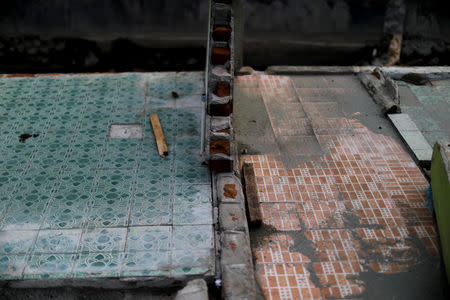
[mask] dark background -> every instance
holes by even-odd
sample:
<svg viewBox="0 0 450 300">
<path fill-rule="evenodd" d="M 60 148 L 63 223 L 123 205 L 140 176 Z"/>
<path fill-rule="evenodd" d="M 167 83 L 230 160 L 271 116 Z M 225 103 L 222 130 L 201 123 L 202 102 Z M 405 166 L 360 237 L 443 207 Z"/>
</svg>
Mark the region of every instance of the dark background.
<svg viewBox="0 0 450 300">
<path fill-rule="evenodd" d="M 200 70 L 204 68 L 208 7 L 208 0 L 16 0 L 0 2 L 0 72 L 61 72 L 187 70 Z M 385 8 L 387 0 L 246 0 L 245 9 L 244 64 L 259 69 L 272 65 L 359 65 L 369 63 L 374 48 L 382 37 Z M 450 64 L 450 1 L 426 0 L 406 0 L 407 5 L 401 65 L 437 65 Z"/>
</svg>

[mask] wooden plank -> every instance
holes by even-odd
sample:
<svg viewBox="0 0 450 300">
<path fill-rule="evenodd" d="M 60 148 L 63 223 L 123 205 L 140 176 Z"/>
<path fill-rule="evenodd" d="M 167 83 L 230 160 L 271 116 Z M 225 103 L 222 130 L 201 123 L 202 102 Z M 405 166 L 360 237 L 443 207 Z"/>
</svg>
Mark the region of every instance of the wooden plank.
<svg viewBox="0 0 450 300">
<path fill-rule="evenodd" d="M 161 157 L 166 157 L 168 154 L 168 149 L 165 140 L 161 125 L 158 117 L 157 114 L 151 114 L 150 117 L 150 121 L 152 125 L 155 138 L 157 144 L 158 152 Z"/>
<path fill-rule="evenodd" d="M 243 171 L 244 183 L 245 189 L 246 203 L 249 220 L 249 226 L 253 227 L 260 226 L 263 222 L 262 214 L 257 189 L 257 187 L 253 164 L 249 163 L 244 163 L 242 171 Z"/>
</svg>

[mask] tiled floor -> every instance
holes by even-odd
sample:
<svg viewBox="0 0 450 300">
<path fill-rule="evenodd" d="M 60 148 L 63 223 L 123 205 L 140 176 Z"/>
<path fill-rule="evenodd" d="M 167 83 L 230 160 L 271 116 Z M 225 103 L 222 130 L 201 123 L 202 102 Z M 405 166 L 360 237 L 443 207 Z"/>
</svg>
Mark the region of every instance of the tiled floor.
<svg viewBox="0 0 450 300">
<path fill-rule="evenodd" d="M 360 93 L 362 86 L 351 76 L 304 76 L 294 77 L 257 75 L 237 77 L 238 95 L 258 94 L 262 97 L 279 150 L 255 155 L 245 155 L 240 159 L 253 162 L 262 209 L 264 227 L 251 233 L 252 245 L 258 282 L 266 299 L 289 299 L 362 298 L 384 299 L 420 297 L 424 293 L 431 296 L 439 285 L 438 240 L 432 214 L 425 205 L 428 183 L 418 168 L 400 144 L 398 139 L 373 132 L 360 121 L 346 116 L 359 116 L 361 111 L 344 111 L 344 103 L 349 96 Z M 425 266 L 426 271 L 419 271 L 418 266 Z M 249 95 L 248 102 L 256 99 Z M 374 293 L 382 294 L 377 298 Z M 431 287 L 426 284 L 431 280 Z"/>
<path fill-rule="evenodd" d="M 171 73 L 38 76 L 29 78 L 0 78 L 0 279 L 60 278 L 166 276 L 214 273 L 214 251 L 210 176 L 207 168 L 201 165 L 200 139 L 201 95 L 203 91 L 203 73 L 197 72 L 185 73 Z M 169 149 L 169 156 L 163 159 L 158 156 L 152 129 L 148 118 L 150 113 L 158 113 Z M 143 139 L 108 139 L 110 124 L 137 124 L 143 128 Z M 18 141 L 21 134 L 31 134 L 24 142 Z M 179 98 L 172 98 L 172 91 L 177 91 Z"/>
<path fill-rule="evenodd" d="M 432 148 L 437 140 L 450 138 L 450 120 L 448 117 L 450 109 L 450 80 L 433 81 L 433 86 L 418 86 L 399 81 L 400 105 L 403 113 L 407 113 L 417 126 Z"/>
</svg>

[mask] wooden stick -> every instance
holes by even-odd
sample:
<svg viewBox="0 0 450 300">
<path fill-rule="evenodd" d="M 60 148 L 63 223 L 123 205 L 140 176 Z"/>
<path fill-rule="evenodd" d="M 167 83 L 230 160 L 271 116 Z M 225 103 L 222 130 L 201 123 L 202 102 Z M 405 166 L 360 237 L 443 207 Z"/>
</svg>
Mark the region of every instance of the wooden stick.
<svg viewBox="0 0 450 300">
<path fill-rule="evenodd" d="M 261 209 L 258 195 L 255 175 L 254 171 L 253 164 L 249 163 L 243 163 L 243 172 L 246 200 L 248 214 L 249 220 L 249 225 L 253 227 L 260 226 L 263 221 Z"/>
<path fill-rule="evenodd" d="M 160 156 L 164 158 L 168 155 L 168 149 L 165 140 L 161 125 L 158 117 L 157 114 L 151 114 L 150 117 L 150 121 L 152 125 L 158 150 Z"/>
</svg>

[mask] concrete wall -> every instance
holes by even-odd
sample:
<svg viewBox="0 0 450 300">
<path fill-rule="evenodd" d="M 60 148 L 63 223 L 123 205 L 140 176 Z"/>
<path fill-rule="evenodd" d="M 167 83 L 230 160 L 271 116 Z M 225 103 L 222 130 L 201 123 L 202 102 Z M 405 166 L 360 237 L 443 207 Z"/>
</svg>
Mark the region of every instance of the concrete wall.
<svg viewBox="0 0 450 300">
<path fill-rule="evenodd" d="M 22 35 L 37 35 L 48 37 L 84 38 L 98 40 L 107 40 L 121 38 L 155 40 L 162 36 L 164 40 L 177 40 L 182 46 L 187 41 L 205 40 L 206 26 L 208 11 L 207 0 L 119 0 L 14 0 L 14 1 L 0 1 L 0 29 L 1 35 L 11 36 Z"/>
<path fill-rule="evenodd" d="M 247 0 L 245 5 L 246 15 L 244 64 L 252 66 L 282 64 L 298 65 L 327 64 L 364 64 L 369 59 L 375 46 L 382 37 L 387 0 Z M 405 33 L 404 54 L 414 58 L 415 54 L 428 56 L 438 52 L 444 57 L 450 52 L 450 2 L 443 0 L 404 0 L 406 4 Z M 423 64 L 431 64 L 428 60 Z"/>
</svg>

